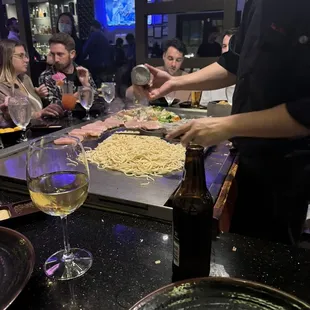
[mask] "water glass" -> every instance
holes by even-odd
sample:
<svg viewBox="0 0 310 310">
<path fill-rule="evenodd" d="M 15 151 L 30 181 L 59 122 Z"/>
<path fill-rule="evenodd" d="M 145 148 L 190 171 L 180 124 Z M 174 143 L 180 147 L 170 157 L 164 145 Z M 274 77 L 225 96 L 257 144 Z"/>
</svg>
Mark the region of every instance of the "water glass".
<svg viewBox="0 0 310 310">
<path fill-rule="evenodd" d="M 172 92 L 170 93 L 165 96 L 165 100 L 167 101 L 168 105 L 168 106 L 172 105 L 173 101 L 175 100 L 176 92 Z"/>
<path fill-rule="evenodd" d="M 84 119 L 82 120 L 91 120 L 89 112 L 91 107 L 92 107 L 94 99 L 94 92 L 92 88 L 93 87 L 81 86 L 79 88 L 78 86 L 78 91 L 80 103 L 86 111 L 86 115 Z"/>
<path fill-rule="evenodd" d="M 102 91 L 102 95 L 104 99 L 108 105 L 107 113 L 110 114 L 112 113 L 110 106 L 111 102 L 115 99 L 115 83 L 111 82 L 107 83 L 103 83 L 101 86 Z"/>
<path fill-rule="evenodd" d="M 32 111 L 31 110 L 31 105 L 27 97 L 25 96 L 13 96 L 15 97 L 10 97 L 8 101 L 8 110 L 11 118 L 15 124 L 17 126 L 21 128 L 22 128 L 22 135 L 19 141 L 17 142 L 23 142 L 28 140 L 26 136 L 26 130 L 29 123 L 30 123 Z"/>
</svg>

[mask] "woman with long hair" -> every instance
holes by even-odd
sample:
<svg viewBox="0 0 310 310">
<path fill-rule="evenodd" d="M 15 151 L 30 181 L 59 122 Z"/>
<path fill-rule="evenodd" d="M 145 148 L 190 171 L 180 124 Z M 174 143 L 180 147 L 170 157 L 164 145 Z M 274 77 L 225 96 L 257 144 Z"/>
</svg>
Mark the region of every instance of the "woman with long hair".
<svg viewBox="0 0 310 310">
<path fill-rule="evenodd" d="M 32 118 L 39 118 L 45 116 L 58 116 L 63 114 L 63 109 L 56 104 L 51 104 L 45 108 L 43 108 L 41 97 L 44 98 L 47 94 L 48 91 L 44 84 L 35 89 L 30 78 L 27 74 L 26 74 L 29 62 L 29 57 L 23 44 L 13 40 L 5 39 L 0 41 L 0 122 L 10 121 L 10 117 L 7 108 L 8 98 L 12 96 L 23 96 L 28 97 L 32 110 Z"/>
<path fill-rule="evenodd" d="M 79 57 L 81 57 L 83 46 L 82 42 L 78 36 L 77 37 L 77 32 L 74 18 L 72 14 L 68 12 L 63 12 L 65 13 L 61 13 L 58 17 L 57 23 L 56 30 L 57 33 L 61 32 L 69 34 L 74 40 L 75 41 L 76 55 L 75 62 L 79 64 Z"/>
</svg>

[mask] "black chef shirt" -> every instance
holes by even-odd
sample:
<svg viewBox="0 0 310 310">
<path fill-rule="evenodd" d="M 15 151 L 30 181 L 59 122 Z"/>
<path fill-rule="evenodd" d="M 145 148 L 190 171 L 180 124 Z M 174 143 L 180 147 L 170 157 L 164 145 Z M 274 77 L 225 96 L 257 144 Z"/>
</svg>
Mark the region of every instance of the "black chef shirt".
<svg viewBox="0 0 310 310">
<path fill-rule="evenodd" d="M 221 56 L 218 63 L 229 71 L 237 76 L 237 80 L 232 111 L 233 114 L 264 110 L 285 103 L 289 113 L 298 123 L 310 128 L 310 6 L 310 0 L 249 0 L 246 4 L 243 19 L 233 49 Z M 235 141 L 239 150 L 245 154 L 280 152 L 289 152 L 297 148 L 308 149 L 308 139 L 269 139 L 247 138 L 237 138 Z"/>
</svg>

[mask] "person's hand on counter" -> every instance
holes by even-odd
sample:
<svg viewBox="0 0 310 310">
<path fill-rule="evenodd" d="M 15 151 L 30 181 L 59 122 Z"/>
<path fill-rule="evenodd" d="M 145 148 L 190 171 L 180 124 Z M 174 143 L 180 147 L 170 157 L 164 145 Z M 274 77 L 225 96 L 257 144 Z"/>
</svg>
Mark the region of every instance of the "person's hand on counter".
<svg viewBox="0 0 310 310">
<path fill-rule="evenodd" d="M 182 145 L 187 146 L 191 142 L 198 144 L 202 146 L 207 146 L 216 145 L 223 141 L 230 139 L 231 137 L 229 129 L 226 125 L 227 123 L 226 117 L 222 117 L 214 118 L 207 117 L 207 118 L 196 119 L 187 123 L 180 127 L 176 130 L 167 135 L 167 139 L 172 140 L 172 139 L 180 137 Z"/>
<path fill-rule="evenodd" d="M 40 111 L 35 113 L 34 118 L 49 117 L 61 117 L 64 115 L 64 111 L 62 107 L 60 105 L 56 104 L 50 104 L 45 108 Z"/>
<path fill-rule="evenodd" d="M 176 130 L 167 135 L 167 139 L 173 139 L 179 136 L 182 144 L 186 146 L 191 142 L 204 146 L 214 145 L 226 140 L 237 137 L 266 138 L 288 138 L 305 137 L 310 135 L 310 129 L 298 121 L 289 113 L 287 104 L 282 104 L 269 109 L 247 113 L 235 114 L 227 117 L 209 118 L 196 119 L 180 127 Z M 308 100 L 303 103 L 308 105 Z"/>
<path fill-rule="evenodd" d="M 79 66 L 76 68 L 79 80 L 81 82 L 82 86 L 90 86 L 89 80 L 90 74 L 89 76 L 89 71 L 85 68 L 81 66 Z"/>
<path fill-rule="evenodd" d="M 48 93 L 48 91 L 47 87 L 43 84 L 39 86 L 40 87 L 35 88 L 35 90 L 39 97 L 43 98 L 47 97 Z"/>
</svg>

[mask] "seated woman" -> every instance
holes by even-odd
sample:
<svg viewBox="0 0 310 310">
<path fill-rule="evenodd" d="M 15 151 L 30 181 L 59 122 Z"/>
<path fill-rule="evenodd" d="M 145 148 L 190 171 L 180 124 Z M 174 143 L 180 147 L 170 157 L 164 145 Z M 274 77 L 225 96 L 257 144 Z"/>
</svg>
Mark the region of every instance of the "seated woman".
<svg viewBox="0 0 310 310">
<path fill-rule="evenodd" d="M 47 94 L 47 89 L 44 84 L 37 88 L 34 87 L 30 78 L 26 73 L 29 62 L 28 56 L 23 45 L 19 42 L 7 39 L 5 39 L 0 41 L 0 126 L 2 127 L 6 126 L 9 121 L 10 123 L 10 118 L 7 107 L 8 101 L 8 97 L 15 96 L 27 96 L 31 105 L 32 111 L 32 118 L 40 118 L 45 116 L 50 117 L 57 117 L 63 115 L 63 110 L 58 104 L 51 104 L 45 108 L 43 108 L 41 99 L 40 97 L 44 98 Z"/>
</svg>

